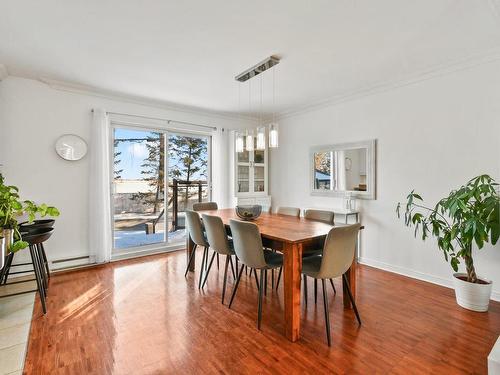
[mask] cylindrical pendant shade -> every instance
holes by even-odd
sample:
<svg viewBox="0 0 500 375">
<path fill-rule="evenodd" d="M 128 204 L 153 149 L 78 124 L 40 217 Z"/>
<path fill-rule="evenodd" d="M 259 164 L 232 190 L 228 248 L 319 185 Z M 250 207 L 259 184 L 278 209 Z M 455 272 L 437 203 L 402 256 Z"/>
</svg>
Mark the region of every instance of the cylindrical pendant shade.
<svg viewBox="0 0 500 375">
<path fill-rule="evenodd" d="M 256 150 L 265 150 L 266 144 L 265 134 L 266 128 L 264 127 L 260 127 L 257 130 Z"/>
<path fill-rule="evenodd" d="M 254 144 L 253 131 L 251 131 L 247 133 L 246 138 L 246 150 L 250 152 L 254 151 Z"/>
<path fill-rule="evenodd" d="M 278 124 L 276 123 L 271 123 L 269 126 L 269 147 L 272 148 L 277 148 L 279 145 L 279 139 Z"/>
<path fill-rule="evenodd" d="M 239 133 L 236 133 L 236 135 L 235 148 L 236 152 L 240 153 L 244 151 L 244 142 L 243 135 Z"/>
</svg>

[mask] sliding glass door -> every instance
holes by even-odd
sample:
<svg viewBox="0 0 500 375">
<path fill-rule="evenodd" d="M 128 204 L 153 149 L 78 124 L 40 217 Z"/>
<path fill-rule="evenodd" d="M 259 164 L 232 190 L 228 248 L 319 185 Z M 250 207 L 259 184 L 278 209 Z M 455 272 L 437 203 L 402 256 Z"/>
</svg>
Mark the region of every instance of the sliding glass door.
<svg viewBox="0 0 500 375">
<path fill-rule="evenodd" d="M 134 128 L 113 124 L 113 178 L 112 201 L 114 252 L 124 251 L 129 252 L 165 247 L 185 241 L 185 210 L 191 208 L 194 202 L 207 201 L 210 197 L 210 137 L 187 133 L 170 132 L 165 130 Z"/>
</svg>

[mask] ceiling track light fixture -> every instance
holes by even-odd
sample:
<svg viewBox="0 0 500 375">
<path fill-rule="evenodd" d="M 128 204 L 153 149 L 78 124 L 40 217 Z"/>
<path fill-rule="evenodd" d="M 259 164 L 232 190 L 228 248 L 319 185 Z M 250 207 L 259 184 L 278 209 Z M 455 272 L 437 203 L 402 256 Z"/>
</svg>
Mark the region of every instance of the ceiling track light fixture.
<svg viewBox="0 0 500 375">
<path fill-rule="evenodd" d="M 245 82 L 273 67 L 273 113 L 272 122 L 266 126 L 269 130 L 269 148 L 278 148 L 278 125 L 275 119 L 275 67 L 280 61 L 278 57 L 271 56 L 236 76 L 235 80 L 241 83 Z M 236 152 L 242 152 L 247 151 L 252 152 L 255 150 L 266 150 L 266 127 L 263 121 L 263 76 L 261 76 L 260 85 L 260 105 L 259 124 L 255 133 L 253 129 L 246 130 L 244 135 L 237 131 L 236 138 L 235 148 Z M 251 82 L 248 82 L 249 90 L 249 112 L 251 109 Z M 241 85 L 239 85 L 238 100 L 238 105 L 240 110 L 241 95 L 240 92 Z M 254 136 L 256 137 L 254 141 Z"/>
</svg>

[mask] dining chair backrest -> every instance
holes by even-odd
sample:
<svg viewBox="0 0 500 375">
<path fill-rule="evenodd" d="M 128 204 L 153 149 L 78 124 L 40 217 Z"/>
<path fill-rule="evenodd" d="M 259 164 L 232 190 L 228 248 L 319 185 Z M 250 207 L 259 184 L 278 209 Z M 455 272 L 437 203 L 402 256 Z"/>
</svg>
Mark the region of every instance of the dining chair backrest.
<svg viewBox="0 0 500 375">
<path fill-rule="evenodd" d="M 266 267 L 267 264 L 264 257 L 262 241 L 258 226 L 253 223 L 234 220 L 230 220 L 230 227 L 232 235 L 234 250 L 238 258 L 241 262 L 249 267 L 259 269 Z"/>
<path fill-rule="evenodd" d="M 325 241 L 323 251 L 321 264 L 319 272 L 317 276 L 323 279 L 334 278 L 344 274 L 350 267 L 353 261 L 354 257 L 358 233 L 360 229 L 360 223 L 343 226 L 334 226 L 329 232 Z"/>
<path fill-rule="evenodd" d="M 198 211 L 217 210 L 218 208 L 218 206 L 216 202 L 199 202 L 193 204 L 193 211 Z"/>
<path fill-rule="evenodd" d="M 300 208 L 290 207 L 281 207 L 281 206 L 277 208 L 276 212 L 277 214 L 293 216 L 298 217 L 300 217 Z"/>
<path fill-rule="evenodd" d="M 329 224 L 333 224 L 334 220 L 334 212 L 330 211 L 322 210 L 310 209 L 306 209 L 304 212 L 304 218 L 311 220 L 324 222 Z"/>
<path fill-rule="evenodd" d="M 203 229 L 199 214 L 196 211 L 186 210 L 185 212 L 187 231 L 192 240 L 196 245 L 203 246 L 207 246 L 205 238 L 203 234 Z"/>
<path fill-rule="evenodd" d="M 225 227 L 221 218 L 217 216 L 202 214 L 202 218 L 206 233 L 209 245 L 213 250 L 223 255 L 231 255 L 230 247 Z"/>
</svg>

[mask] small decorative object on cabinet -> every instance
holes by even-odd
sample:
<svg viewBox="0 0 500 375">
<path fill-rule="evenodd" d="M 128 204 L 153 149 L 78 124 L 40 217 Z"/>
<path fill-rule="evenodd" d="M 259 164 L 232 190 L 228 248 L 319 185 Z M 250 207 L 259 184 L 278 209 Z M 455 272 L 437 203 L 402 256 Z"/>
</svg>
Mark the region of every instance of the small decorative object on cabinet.
<svg viewBox="0 0 500 375">
<path fill-rule="evenodd" d="M 421 196 L 412 190 L 407 197 L 404 214 L 405 226 L 415 225 L 415 236 L 420 232 L 424 241 L 430 234 L 437 238 L 438 247 L 455 272 L 453 276 L 457 303 L 466 309 L 482 312 L 487 311 L 492 289 L 492 282 L 477 275 L 475 269 L 473 259 L 473 248 L 482 249 L 486 243 L 496 244 L 500 237 L 500 197 L 497 191 L 498 184 L 488 175 L 481 175 L 470 180 L 463 186 L 450 192 L 448 196 L 442 199 L 435 205 L 425 205 Z M 459 273 L 459 264 L 463 261 L 467 273 Z M 397 212 L 399 217 L 402 204 L 398 203 Z"/>
</svg>

